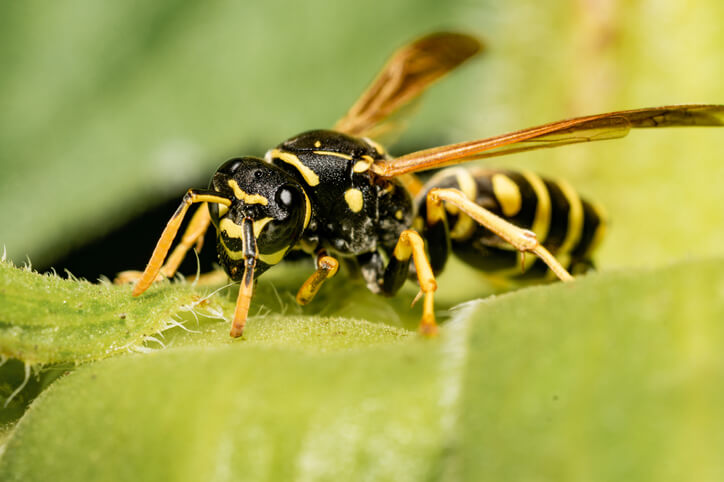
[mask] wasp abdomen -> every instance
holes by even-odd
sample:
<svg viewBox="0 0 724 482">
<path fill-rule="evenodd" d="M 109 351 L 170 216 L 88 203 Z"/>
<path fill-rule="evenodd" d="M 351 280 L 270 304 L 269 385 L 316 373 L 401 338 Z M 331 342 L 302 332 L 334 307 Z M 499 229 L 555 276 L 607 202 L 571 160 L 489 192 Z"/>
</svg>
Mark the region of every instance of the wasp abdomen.
<svg viewBox="0 0 724 482">
<path fill-rule="evenodd" d="M 605 215 L 599 206 L 582 198 L 565 181 L 548 179 L 528 171 L 452 168 L 441 171 L 428 182 L 417 201 L 420 218 L 418 224 L 424 223 L 426 210 L 425 195 L 432 188 L 453 188 L 461 191 L 478 205 L 496 214 L 517 226 L 534 232 L 543 246 L 556 256 L 564 267 L 580 272 L 591 266 L 591 254 L 605 233 Z M 468 264 L 490 273 L 515 277 L 538 278 L 547 276 L 547 267 L 533 255 L 526 256 L 524 264 L 520 263 L 520 254 L 508 243 L 458 210 L 455 206 L 445 205 L 445 212 L 452 252 Z M 445 260 L 432 260 L 433 264 L 442 267 Z"/>
</svg>

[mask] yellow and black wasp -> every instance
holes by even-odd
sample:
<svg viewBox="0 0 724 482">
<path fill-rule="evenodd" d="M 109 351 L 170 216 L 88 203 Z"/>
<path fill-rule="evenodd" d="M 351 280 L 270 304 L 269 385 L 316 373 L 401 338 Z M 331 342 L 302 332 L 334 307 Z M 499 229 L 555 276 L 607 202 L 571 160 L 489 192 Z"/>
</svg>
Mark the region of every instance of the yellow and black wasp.
<svg viewBox="0 0 724 482">
<path fill-rule="evenodd" d="M 391 116 L 420 95 L 430 85 L 480 51 L 481 43 L 471 36 L 455 33 L 435 33 L 417 40 L 397 51 L 362 96 L 332 130 L 312 130 L 288 139 L 266 153 L 265 158 L 243 157 L 228 160 L 214 173 L 208 189 L 189 189 L 162 233 L 149 262 L 132 292 L 140 296 L 159 276 L 172 277 L 188 250 L 200 242 L 210 223 L 216 228 L 218 259 L 230 278 L 241 283 L 230 334 L 236 338 L 243 333 L 256 278 L 296 249 L 316 257 L 316 270 L 300 287 L 296 300 L 302 305 L 311 301 L 325 280 L 336 274 L 340 259 L 357 266 L 371 292 L 393 296 L 408 278 L 417 278 L 424 301 L 420 332 L 436 334 L 433 298 L 436 287 L 435 275 L 441 271 L 451 253 L 477 268 L 496 273 L 544 279 L 550 272 L 565 282 L 572 279 L 570 272 L 584 271 L 590 265 L 592 253 L 605 231 L 606 219 L 600 207 L 580 197 L 567 183 L 543 178 L 531 172 L 458 167 L 442 170 L 422 186 L 413 173 L 483 158 L 548 147 L 622 137 L 632 128 L 680 126 L 724 126 L 724 105 L 679 105 L 614 112 L 560 121 L 491 138 L 442 146 L 393 157 L 372 139 L 384 129 Z M 195 203 L 201 203 L 177 248 L 165 259 L 188 208 Z M 536 254 L 519 263 L 521 255 L 528 252 Z"/>
</svg>

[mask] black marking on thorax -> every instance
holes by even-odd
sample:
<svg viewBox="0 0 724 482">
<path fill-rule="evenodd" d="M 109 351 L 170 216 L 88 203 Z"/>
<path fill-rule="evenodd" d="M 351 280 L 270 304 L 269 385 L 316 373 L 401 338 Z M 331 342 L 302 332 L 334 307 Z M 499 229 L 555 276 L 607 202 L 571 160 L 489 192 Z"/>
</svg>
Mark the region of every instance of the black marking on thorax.
<svg viewBox="0 0 724 482">
<path fill-rule="evenodd" d="M 267 160 L 289 173 L 302 183 L 312 203 L 312 220 L 304 234 L 304 239 L 309 246 L 318 244 L 334 253 L 343 256 L 355 255 L 376 250 L 380 239 L 380 228 L 385 232 L 397 230 L 388 223 L 380 223 L 380 197 L 389 196 L 389 191 L 403 188 L 396 182 L 378 178 L 368 169 L 375 161 L 386 158 L 384 152 L 374 143 L 333 131 L 316 130 L 306 132 L 284 142 L 267 153 Z M 402 205 L 402 221 L 411 219 L 412 206 L 408 201 L 408 206 Z M 385 202 L 383 215 L 387 216 L 390 202 Z"/>
</svg>

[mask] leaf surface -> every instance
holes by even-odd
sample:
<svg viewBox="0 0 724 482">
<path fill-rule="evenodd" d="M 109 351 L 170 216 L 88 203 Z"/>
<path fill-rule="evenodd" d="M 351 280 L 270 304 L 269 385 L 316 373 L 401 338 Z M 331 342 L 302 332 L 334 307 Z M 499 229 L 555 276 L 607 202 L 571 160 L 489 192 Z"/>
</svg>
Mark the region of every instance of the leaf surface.
<svg viewBox="0 0 724 482">
<path fill-rule="evenodd" d="M 9 439 L 0 466 L 2 480 L 44 480 L 61 475 L 69 480 L 222 480 L 242 478 L 246 480 L 416 480 L 441 477 L 456 480 L 518 479 L 565 480 L 598 479 L 714 480 L 722 474 L 718 456 L 724 449 L 724 390 L 719 382 L 724 368 L 719 353 L 724 337 L 724 261 L 707 260 L 648 271 L 592 275 L 572 283 L 533 288 L 463 305 L 435 341 L 409 337 L 370 347 L 327 351 L 282 344 L 254 343 L 254 335 L 231 346 L 189 346 L 107 360 L 79 369 L 53 385 L 38 398 Z M 360 336 L 355 329 L 342 334 L 315 328 L 316 319 L 304 317 L 292 329 L 302 338 L 315 331 L 319 338 Z M 284 333 L 283 324 L 270 321 L 268 330 Z"/>
</svg>

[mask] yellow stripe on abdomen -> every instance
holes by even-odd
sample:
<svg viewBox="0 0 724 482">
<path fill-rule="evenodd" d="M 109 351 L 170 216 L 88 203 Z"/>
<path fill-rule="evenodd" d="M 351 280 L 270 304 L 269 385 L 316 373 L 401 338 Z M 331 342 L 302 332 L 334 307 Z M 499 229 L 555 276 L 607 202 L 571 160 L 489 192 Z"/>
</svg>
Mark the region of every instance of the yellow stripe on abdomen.
<svg viewBox="0 0 724 482">
<path fill-rule="evenodd" d="M 561 179 L 554 181 L 568 201 L 569 207 L 568 226 L 567 224 L 566 235 L 561 245 L 556 253 L 569 253 L 578 245 L 583 231 L 584 215 L 582 202 L 580 197 L 576 191 L 565 181 Z"/>
<path fill-rule="evenodd" d="M 534 191 L 537 199 L 536 210 L 530 230 L 536 234 L 538 241 L 542 244 L 546 240 L 550 226 L 551 218 L 551 199 L 548 191 L 542 179 L 536 174 L 530 171 L 523 170 L 519 172 L 528 182 Z"/>
</svg>

